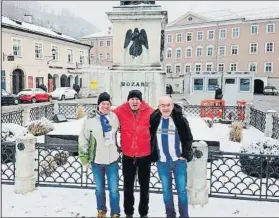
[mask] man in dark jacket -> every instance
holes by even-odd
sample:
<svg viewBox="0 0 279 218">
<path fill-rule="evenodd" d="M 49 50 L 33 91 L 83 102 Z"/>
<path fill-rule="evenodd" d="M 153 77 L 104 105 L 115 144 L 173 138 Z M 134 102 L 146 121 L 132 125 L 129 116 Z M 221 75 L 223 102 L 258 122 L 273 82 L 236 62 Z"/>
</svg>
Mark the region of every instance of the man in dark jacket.
<svg viewBox="0 0 279 218">
<path fill-rule="evenodd" d="M 222 100 L 222 96 L 223 97 L 222 91 L 218 85 L 216 85 L 215 95 L 215 99 L 218 100 Z"/>
<path fill-rule="evenodd" d="M 173 103 L 172 99 L 168 96 L 160 97 L 159 108 L 152 113 L 150 120 L 150 126 L 152 157 L 152 161 L 157 162 L 158 173 L 162 184 L 163 195 L 167 217 L 176 217 L 176 213 L 174 207 L 172 188 L 172 174 L 173 172 L 178 194 L 178 202 L 180 217 L 188 217 L 188 200 L 186 188 L 187 182 L 187 162 L 191 161 L 193 157 L 192 145 L 193 137 L 187 119 L 183 116 L 182 109 L 179 105 Z"/>
</svg>

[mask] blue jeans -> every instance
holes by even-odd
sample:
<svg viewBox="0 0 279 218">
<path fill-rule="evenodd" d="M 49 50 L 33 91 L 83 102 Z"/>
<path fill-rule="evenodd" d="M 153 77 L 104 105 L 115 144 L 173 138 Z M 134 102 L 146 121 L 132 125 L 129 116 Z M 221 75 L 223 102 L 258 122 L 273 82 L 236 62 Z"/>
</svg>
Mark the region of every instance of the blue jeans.
<svg viewBox="0 0 279 218">
<path fill-rule="evenodd" d="M 92 163 L 92 169 L 93 175 L 96 185 L 96 194 L 97 206 L 97 210 L 101 210 L 107 212 L 106 203 L 105 182 L 105 175 L 106 173 L 108 183 L 108 187 L 110 199 L 111 217 L 115 214 L 119 214 L 120 216 L 120 211 L 119 200 L 119 198 L 120 200 L 118 187 L 119 183 L 119 169 L 118 162 L 115 162 L 109 165 L 98 164 Z"/>
<path fill-rule="evenodd" d="M 178 160 L 176 161 L 166 162 L 162 162 L 158 161 L 157 164 L 158 171 L 160 179 L 162 183 L 163 195 L 167 217 L 176 217 L 176 214 L 174 206 L 172 188 L 172 173 L 174 174 L 174 178 L 178 195 L 178 202 L 180 217 L 189 217 L 188 212 L 188 200 L 186 188 L 187 182 L 187 164 L 186 160 Z"/>
</svg>

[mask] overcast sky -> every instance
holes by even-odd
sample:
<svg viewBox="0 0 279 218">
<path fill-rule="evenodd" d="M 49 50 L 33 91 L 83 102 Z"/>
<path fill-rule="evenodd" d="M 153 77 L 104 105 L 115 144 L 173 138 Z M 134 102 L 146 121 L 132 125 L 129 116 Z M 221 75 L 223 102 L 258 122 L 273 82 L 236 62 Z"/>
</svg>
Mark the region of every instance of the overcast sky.
<svg viewBox="0 0 279 218">
<path fill-rule="evenodd" d="M 201 15 L 209 15 L 222 16 L 225 14 L 237 15 L 239 11 L 246 11 L 242 13 L 249 14 L 253 13 L 254 10 L 258 10 L 254 12 L 260 16 L 267 15 L 275 11 L 279 13 L 279 1 L 156 1 L 156 5 L 161 5 L 163 9 L 168 11 L 169 22 L 174 20 L 189 11 L 196 12 L 206 12 L 211 11 L 211 13 L 201 13 Z M 105 13 L 106 12 L 112 11 L 112 7 L 120 5 L 120 1 L 53 1 L 45 1 L 40 3 L 47 4 L 57 12 L 58 12 L 63 8 L 67 9 L 74 13 L 77 16 L 79 16 L 90 22 L 98 28 L 102 30 L 107 28 L 110 24 Z M 266 9 L 263 11 L 258 9 Z"/>
</svg>

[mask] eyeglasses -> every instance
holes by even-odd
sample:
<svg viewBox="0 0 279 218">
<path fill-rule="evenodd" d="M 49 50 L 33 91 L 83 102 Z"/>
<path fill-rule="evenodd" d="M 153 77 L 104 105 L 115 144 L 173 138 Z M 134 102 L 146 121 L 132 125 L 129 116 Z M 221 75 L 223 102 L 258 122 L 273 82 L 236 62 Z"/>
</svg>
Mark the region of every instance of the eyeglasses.
<svg viewBox="0 0 279 218">
<path fill-rule="evenodd" d="M 167 107 L 171 107 L 173 105 L 169 103 L 170 104 L 160 104 L 159 107 L 163 108 Z"/>
</svg>

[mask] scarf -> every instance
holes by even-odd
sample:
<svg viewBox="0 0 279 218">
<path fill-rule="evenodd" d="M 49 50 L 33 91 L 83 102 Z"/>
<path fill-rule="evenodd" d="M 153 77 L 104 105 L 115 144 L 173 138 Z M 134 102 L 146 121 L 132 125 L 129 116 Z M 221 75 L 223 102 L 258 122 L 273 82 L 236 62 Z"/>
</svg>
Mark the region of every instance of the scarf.
<svg viewBox="0 0 279 218">
<path fill-rule="evenodd" d="M 110 121 L 108 116 L 103 114 L 99 111 L 96 112 L 97 116 L 99 116 L 101 125 L 102 126 L 103 134 L 105 141 L 105 145 L 109 145 L 114 143 L 112 143 L 113 141 L 112 126 L 111 127 Z"/>
</svg>

